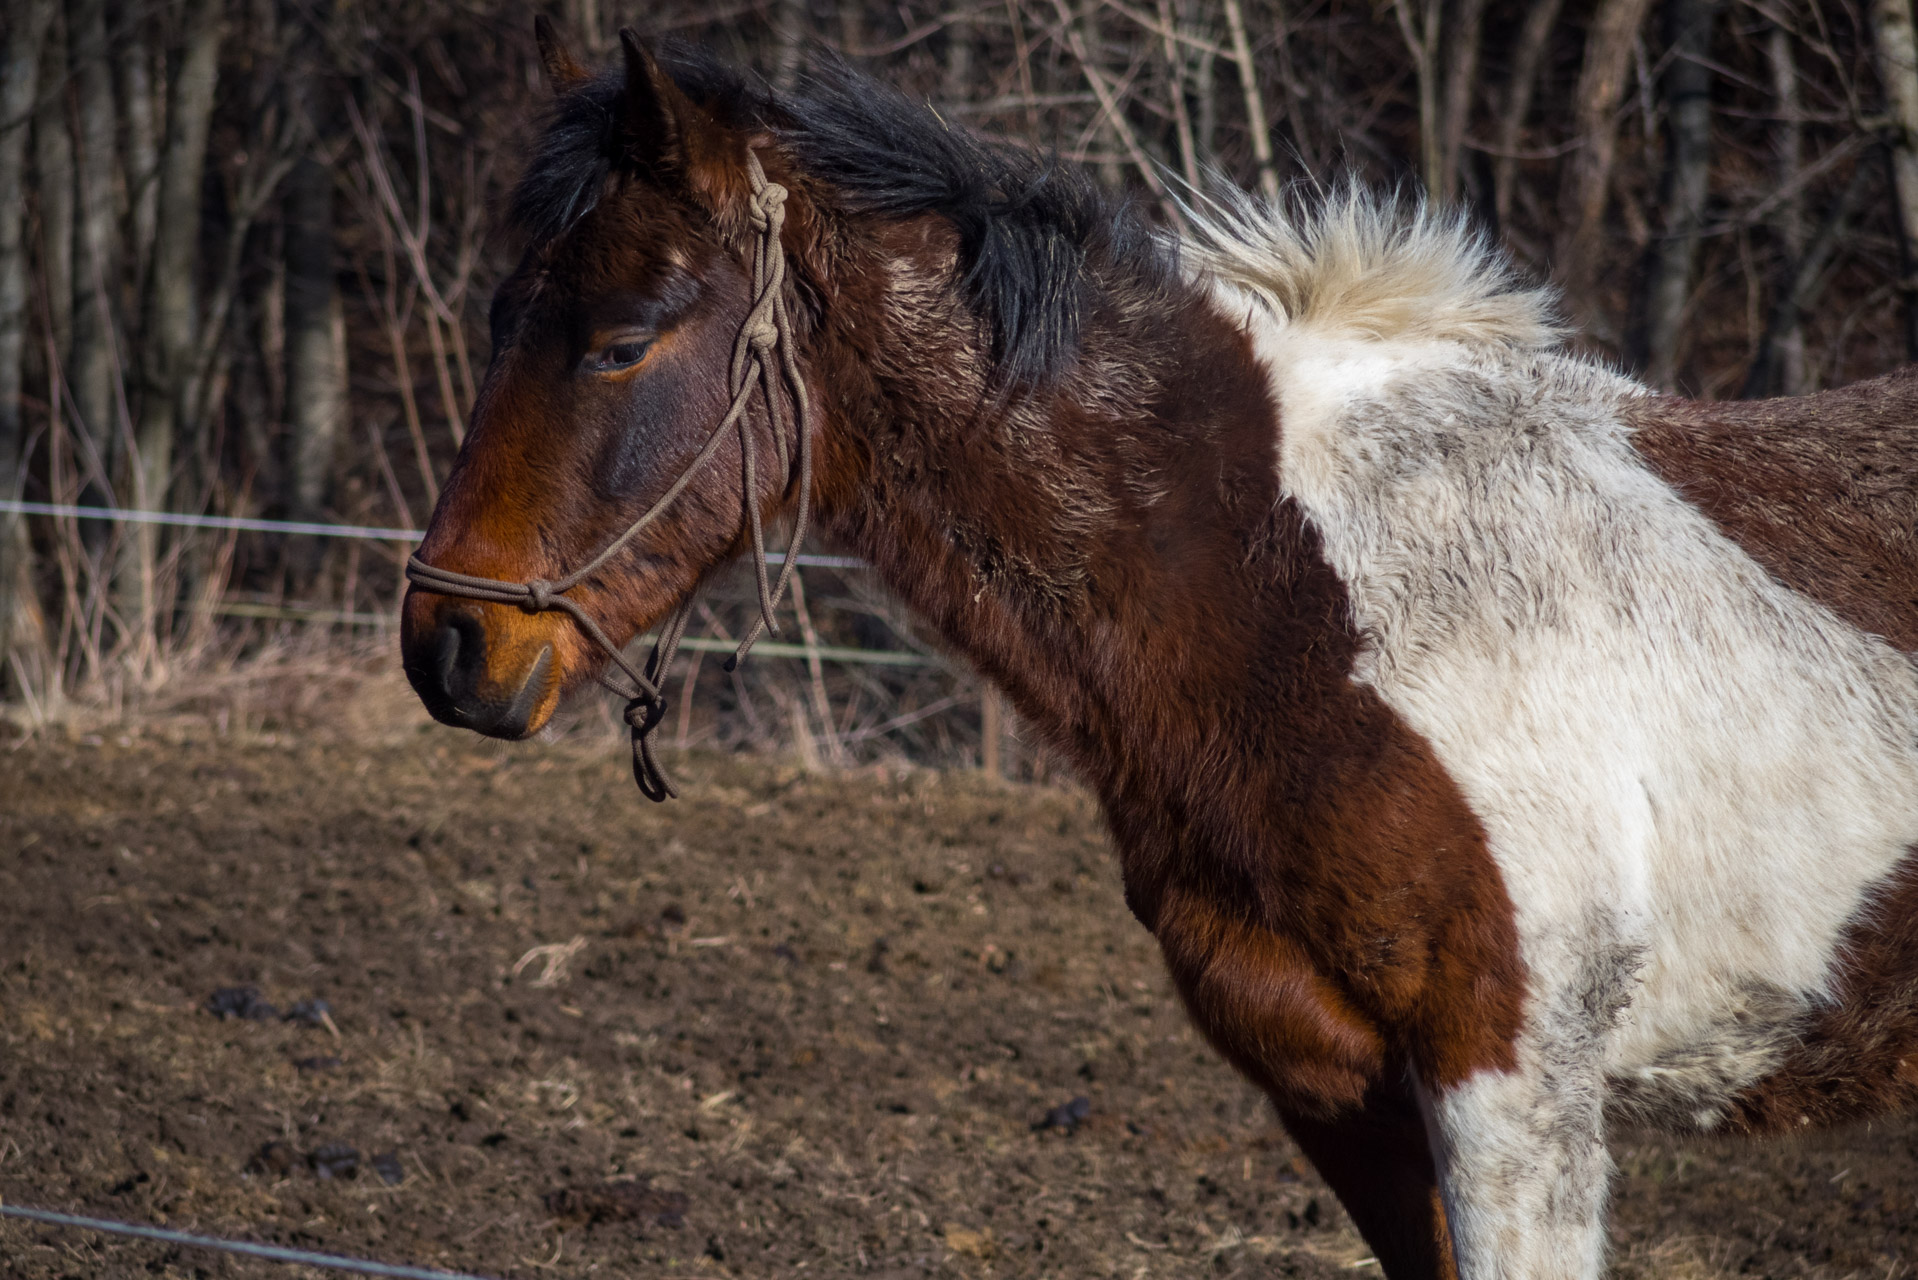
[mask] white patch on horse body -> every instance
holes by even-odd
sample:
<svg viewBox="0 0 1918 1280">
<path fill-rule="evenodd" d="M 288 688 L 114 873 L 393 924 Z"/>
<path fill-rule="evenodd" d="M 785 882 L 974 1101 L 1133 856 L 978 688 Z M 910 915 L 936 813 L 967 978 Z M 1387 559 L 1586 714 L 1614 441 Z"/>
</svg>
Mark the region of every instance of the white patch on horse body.
<svg viewBox="0 0 1918 1280">
<path fill-rule="evenodd" d="M 1514 319 L 1528 304 L 1544 326 L 1544 301 L 1513 289 L 1482 247 L 1458 232 L 1450 240 L 1456 268 L 1424 276 L 1479 288 L 1479 303 L 1412 298 L 1404 313 L 1502 315 L 1502 323 L 1408 324 L 1395 332 L 1284 303 L 1312 295 L 1308 261 L 1290 244 L 1259 288 L 1257 244 L 1202 252 L 1222 305 L 1241 320 L 1270 372 L 1281 423 L 1277 458 L 1283 490 L 1300 503 L 1348 591 L 1366 646 L 1356 675 L 1428 740 L 1480 819 L 1512 900 L 1531 985 L 1516 1074 L 1477 1077 L 1432 1104 L 1468 1197 L 1452 1207 L 1462 1260 L 1509 1231 L 1555 1241 L 1509 1274 L 1592 1274 L 1598 1258 L 1552 1271 L 1598 1241 L 1596 1225 L 1571 1220 L 1601 1205 L 1606 1165 L 1583 1154 L 1602 1138 L 1602 1099 L 1629 1114 L 1711 1127 L 1731 1096 L 1777 1067 L 1803 1010 L 1832 994 L 1839 938 L 1872 889 L 1918 841 L 1918 670 L 1911 660 L 1777 582 L 1635 455 L 1618 408 L 1643 388 L 1592 363 L 1541 349 L 1549 331 Z M 1574 994 L 1608 985 L 1620 998 L 1597 1007 Z M 1427 260 L 1437 251 L 1429 234 L 1415 248 Z M 1582 1197 L 1565 1178 L 1595 1179 Z"/>
<path fill-rule="evenodd" d="M 1319 531 L 1368 642 L 1358 675 L 1430 742 L 1481 818 L 1513 899 L 1534 985 L 1559 986 L 1558 968 L 1576 968 L 1586 917 L 1607 912 L 1620 938 L 1643 955 L 1636 993 L 1605 1045 L 1608 1072 L 1625 1075 L 1703 1043 L 1710 1028 L 1738 1023 L 1755 988 L 1816 1000 L 1830 994 L 1835 944 L 1866 894 L 1918 840 L 1918 671 L 1907 658 L 1779 584 L 1635 457 L 1615 409 L 1632 385 L 1582 361 L 1424 343 L 1401 348 L 1260 324 L 1254 330 L 1281 400 L 1281 481 Z M 1768 1048 L 1744 1075 L 1747 1084 L 1777 1060 Z"/>
</svg>

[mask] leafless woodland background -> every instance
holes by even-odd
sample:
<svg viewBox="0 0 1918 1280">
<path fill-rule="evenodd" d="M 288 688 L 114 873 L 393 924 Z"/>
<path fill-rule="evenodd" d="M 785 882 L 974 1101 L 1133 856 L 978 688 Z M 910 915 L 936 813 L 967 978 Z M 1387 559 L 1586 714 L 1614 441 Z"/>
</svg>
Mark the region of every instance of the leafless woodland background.
<svg viewBox="0 0 1918 1280">
<path fill-rule="evenodd" d="M 1102 181 L 1165 213 L 1168 187 L 1223 179 L 1274 194 L 1347 175 L 1463 210 L 1530 272 L 1559 281 L 1589 346 L 1657 385 L 1711 398 L 1800 393 L 1880 373 L 1918 354 L 1918 82 L 1910 0 L 929 0 L 836 5 L 817 0 L 567 0 L 556 16 L 584 54 L 611 58 L 619 25 L 708 43 L 784 85 L 833 49 L 971 126 L 1089 164 Z M 0 497 L 411 528 L 427 519 L 486 364 L 486 300 L 514 256 L 496 218 L 543 99 L 527 6 L 477 0 L 6 0 L 0 107 Z M 54 722 L 75 709 L 189 703 L 210 688 L 278 681 L 292 668 L 386 645 L 404 548 L 387 543 L 196 532 L 0 514 L 0 698 L 17 724 Z M 995 751 L 1000 737 L 970 679 L 941 665 L 873 666 L 761 657 L 729 677 L 713 661 L 694 668 L 672 734 L 686 745 L 790 745 L 826 764 L 893 752 L 952 764 Z M 929 651 L 860 573 L 810 570 L 795 630 L 810 642 L 872 650 Z M 744 606 L 721 595 L 705 628 L 723 635 Z"/>
</svg>

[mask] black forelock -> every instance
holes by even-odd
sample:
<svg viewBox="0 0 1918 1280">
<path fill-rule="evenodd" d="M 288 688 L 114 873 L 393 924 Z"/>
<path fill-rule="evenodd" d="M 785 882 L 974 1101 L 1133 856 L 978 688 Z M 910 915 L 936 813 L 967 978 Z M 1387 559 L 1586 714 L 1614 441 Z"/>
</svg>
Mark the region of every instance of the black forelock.
<svg viewBox="0 0 1918 1280">
<path fill-rule="evenodd" d="M 1170 270 L 1170 256 L 1135 209 L 1106 197 L 1081 170 L 1013 146 L 989 142 L 836 58 L 826 58 L 794 93 L 777 95 L 697 47 L 668 41 L 657 53 L 659 63 L 687 95 L 730 126 L 770 130 L 788 148 L 801 170 L 836 191 L 848 210 L 898 218 L 930 213 L 946 217 L 958 231 L 965 297 L 990 330 L 1001 377 L 1011 384 L 1044 383 L 1072 363 L 1089 298 L 1088 265 L 1122 260 L 1158 279 Z M 560 96 L 514 196 L 513 220 L 536 243 L 558 236 L 592 206 L 610 173 L 625 162 L 619 126 L 623 104 L 624 75 L 609 71 Z"/>
</svg>

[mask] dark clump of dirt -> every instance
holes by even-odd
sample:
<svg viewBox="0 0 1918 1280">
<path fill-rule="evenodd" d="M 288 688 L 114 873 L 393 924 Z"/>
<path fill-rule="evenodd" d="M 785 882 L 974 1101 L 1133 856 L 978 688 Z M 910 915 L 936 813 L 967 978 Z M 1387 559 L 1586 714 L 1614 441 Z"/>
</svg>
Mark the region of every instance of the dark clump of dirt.
<svg viewBox="0 0 1918 1280">
<path fill-rule="evenodd" d="M 1072 1133 L 1090 1116 L 1091 1106 L 1089 1097 L 1080 1095 L 1048 1111 L 1043 1119 L 1033 1126 L 1037 1130 L 1051 1129 Z"/>
<path fill-rule="evenodd" d="M 316 1177 L 322 1180 L 349 1179 L 357 1177 L 360 1164 L 360 1154 L 357 1149 L 345 1143 L 329 1142 L 310 1153 L 307 1158 L 307 1163 Z"/>
<path fill-rule="evenodd" d="M 571 746 L 501 745 L 434 728 L 370 746 L 332 738 L 35 741 L 6 754 L 0 781 L 0 1194 L 6 1201 L 499 1277 L 556 1275 L 1181 1277 L 1368 1274 L 1367 1249 L 1257 1096 L 1187 1026 L 1149 937 L 1125 911 L 1099 819 L 1084 795 L 913 771 L 809 775 L 770 761 L 698 758 L 675 765 L 685 798 L 656 808 L 636 797 L 619 754 Z M 1903 1119 L 1781 1146 L 1626 1144 L 1613 1231 L 1620 1276 L 1884 1276 L 1918 1258 L 1918 1159 Z M 138 1274 L 255 1277 L 258 1263 L 4 1220 L 0 1272 L 24 1280 Z"/>
<path fill-rule="evenodd" d="M 258 989 L 250 986 L 219 988 L 204 1003 L 205 1010 L 222 1020 L 236 1018 L 257 1021 L 271 1021 L 281 1018 L 280 1010 L 263 999 Z"/>
<path fill-rule="evenodd" d="M 610 1221 L 681 1228 L 690 1202 L 684 1193 L 655 1190 L 646 1179 L 602 1182 L 594 1185 L 564 1188 L 549 1193 L 543 1198 L 548 1211 L 557 1220 L 578 1225 L 588 1225 Z"/>
</svg>

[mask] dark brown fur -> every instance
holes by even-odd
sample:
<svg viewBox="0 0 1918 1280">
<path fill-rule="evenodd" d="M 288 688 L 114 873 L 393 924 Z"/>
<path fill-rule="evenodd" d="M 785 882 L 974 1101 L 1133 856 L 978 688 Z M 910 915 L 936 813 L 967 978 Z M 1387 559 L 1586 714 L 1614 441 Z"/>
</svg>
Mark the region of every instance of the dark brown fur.
<svg viewBox="0 0 1918 1280">
<path fill-rule="evenodd" d="M 1783 584 L 1819 602 L 1853 625 L 1882 637 L 1906 653 L 1918 653 L 1918 369 L 1907 369 L 1879 379 L 1807 397 L 1751 402 L 1705 403 L 1658 397 L 1635 402 L 1626 415 L 1639 453 L 1660 475 L 1699 506 L 1733 540 Z"/>
</svg>

